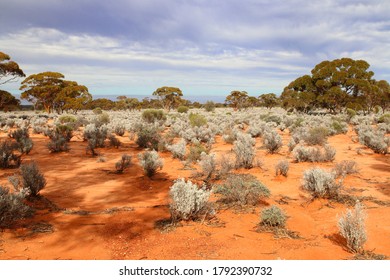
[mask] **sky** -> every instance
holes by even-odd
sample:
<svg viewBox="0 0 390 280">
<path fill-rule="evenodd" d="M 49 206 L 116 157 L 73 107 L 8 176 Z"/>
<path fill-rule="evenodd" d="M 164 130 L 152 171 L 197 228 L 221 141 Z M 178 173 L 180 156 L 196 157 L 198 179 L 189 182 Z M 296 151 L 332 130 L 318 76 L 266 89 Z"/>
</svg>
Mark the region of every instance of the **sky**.
<svg viewBox="0 0 390 280">
<path fill-rule="evenodd" d="M 0 50 L 10 55 L 12 60 L 16 61 L 27 75 L 48 71 L 55 71 L 64 74 L 66 80 L 73 80 L 88 87 L 91 95 L 151 95 L 159 86 L 178 86 L 183 92 L 184 98 L 194 96 L 225 96 L 234 90 L 242 90 L 253 96 L 271 92 L 280 94 L 285 86 L 298 77 L 309 73 L 314 66 L 322 61 L 346 57 L 366 60 L 375 74 L 374 79 L 390 81 L 390 0 L 384 0 L 311 0 L 148 0 L 115 0 L 111 1 L 91 0 L 0 0 Z M 15 83 L 3 85 L 2 89 L 18 95 L 21 79 Z"/>
</svg>

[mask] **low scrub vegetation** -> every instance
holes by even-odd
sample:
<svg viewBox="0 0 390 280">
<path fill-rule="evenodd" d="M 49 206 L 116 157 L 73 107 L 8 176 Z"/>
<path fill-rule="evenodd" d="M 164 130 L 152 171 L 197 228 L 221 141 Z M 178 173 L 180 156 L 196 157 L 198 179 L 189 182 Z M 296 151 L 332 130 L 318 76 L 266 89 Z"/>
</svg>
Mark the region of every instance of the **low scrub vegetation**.
<svg viewBox="0 0 390 280">
<path fill-rule="evenodd" d="M 177 179 L 170 189 L 169 194 L 171 201 L 169 205 L 171 216 L 172 221 L 175 222 L 182 220 L 195 220 L 206 215 L 212 214 L 213 211 L 209 202 L 211 191 L 204 188 L 200 188 L 195 184 L 190 181 L 186 181 L 183 179 Z"/>
<path fill-rule="evenodd" d="M 303 178 L 303 188 L 309 192 L 310 192 L 313 198 L 335 198 L 338 196 L 341 185 L 336 182 L 334 173 L 326 171 L 320 168 L 314 168 L 305 171 Z"/>
<path fill-rule="evenodd" d="M 156 173 L 158 169 L 162 169 L 163 165 L 163 160 L 159 157 L 158 152 L 154 151 L 147 151 L 138 155 L 140 165 L 141 165 L 144 170 L 145 174 L 149 177 L 151 177 L 156 174 Z"/>
</svg>

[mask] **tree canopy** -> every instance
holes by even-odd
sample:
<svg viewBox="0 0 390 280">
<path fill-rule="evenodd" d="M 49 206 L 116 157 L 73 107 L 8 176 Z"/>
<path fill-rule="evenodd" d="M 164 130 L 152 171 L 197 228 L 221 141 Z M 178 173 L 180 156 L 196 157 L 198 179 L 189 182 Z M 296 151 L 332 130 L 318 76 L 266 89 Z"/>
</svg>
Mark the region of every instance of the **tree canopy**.
<svg viewBox="0 0 390 280">
<path fill-rule="evenodd" d="M 25 77 L 25 74 L 16 62 L 12 61 L 9 55 L 4 53 L 0 51 L 0 85 L 14 80 L 18 78 L 19 77 Z"/>
<path fill-rule="evenodd" d="M 55 110 L 60 113 L 64 110 L 74 110 L 76 111 L 80 109 L 93 98 L 89 93 L 87 87 L 78 84 L 77 82 L 64 80 L 64 75 L 57 72 L 42 72 L 44 73 L 34 74 L 29 76 L 23 81 L 20 90 L 24 90 L 21 95 L 21 98 L 33 103 L 35 106 L 42 105 L 47 112 L 51 112 Z"/>
<path fill-rule="evenodd" d="M 366 111 L 371 111 L 374 106 L 380 103 L 378 94 L 379 91 L 377 83 L 373 78 L 374 72 L 369 70 L 370 65 L 365 60 L 354 60 L 350 58 L 342 58 L 331 61 L 324 61 L 316 65 L 311 71 L 311 75 L 305 75 L 298 78 L 289 84 L 284 90 L 281 96 L 283 106 L 290 107 L 303 111 L 307 111 L 313 108 L 319 107 L 328 109 L 332 112 L 338 112 L 347 105 L 358 102 Z M 381 81 L 380 88 L 386 89 L 385 81 Z"/>
<path fill-rule="evenodd" d="M 6 91 L 2 90 L 0 90 L 0 110 L 8 111 L 12 110 L 17 109 L 20 107 L 20 101 L 16 98 L 10 93 Z"/>
<path fill-rule="evenodd" d="M 248 93 L 245 91 L 240 91 L 234 90 L 236 91 L 231 91 L 231 93 L 226 97 L 225 102 L 228 105 L 232 107 L 236 110 L 245 107 L 245 105 L 248 99 Z"/>
<path fill-rule="evenodd" d="M 182 91 L 178 88 L 174 87 L 169 87 L 165 86 L 157 89 L 153 92 L 153 95 L 159 97 L 160 100 L 164 109 L 169 110 L 175 108 L 179 105 L 180 105 L 182 101 L 181 96 L 184 96 L 183 95 Z"/>
</svg>

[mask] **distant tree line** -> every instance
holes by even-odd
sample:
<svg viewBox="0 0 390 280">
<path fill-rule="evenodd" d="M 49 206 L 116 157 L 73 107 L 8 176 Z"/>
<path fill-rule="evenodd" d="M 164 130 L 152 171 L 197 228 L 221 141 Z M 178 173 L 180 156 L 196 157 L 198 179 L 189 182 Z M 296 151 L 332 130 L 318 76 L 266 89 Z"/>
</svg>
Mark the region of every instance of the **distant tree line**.
<svg viewBox="0 0 390 280">
<path fill-rule="evenodd" d="M 324 61 L 316 65 L 311 71 L 311 75 L 306 75 L 299 77 L 290 83 L 283 91 L 279 97 L 273 93 L 263 94 L 257 97 L 249 96 L 247 92 L 235 90 L 227 95 L 224 103 L 215 103 L 209 100 L 204 104 L 197 102 L 192 102 L 183 98 L 183 94 L 180 88 L 166 86 L 156 89 L 152 94 L 153 98 L 144 98 L 140 100 L 132 97 L 118 96 L 116 101 L 105 98 L 93 99 L 86 86 L 80 85 L 74 81 L 65 80 L 64 74 L 56 72 L 46 72 L 30 75 L 21 82 L 21 99 L 25 99 L 33 104 L 34 109 L 43 109 L 48 112 L 78 111 L 84 109 L 121 110 L 137 110 L 145 108 L 162 108 L 166 110 L 176 109 L 180 106 L 199 108 L 204 108 L 211 111 L 216 107 L 222 107 L 229 106 L 237 110 L 260 106 L 268 108 L 280 106 L 288 110 L 294 110 L 302 112 L 309 112 L 313 110 L 325 109 L 332 113 L 337 113 L 347 108 L 370 113 L 376 108 L 380 108 L 384 111 L 390 107 L 390 84 L 384 80 L 374 80 L 374 71 L 369 71 L 369 64 L 363 60 L 354 60 L 350 58 L 342 58 L 331 61 Z M 0 52 L 0 85 L 13 81 L 25 75 L 16 62 L 12 61 L 7 54 Z M 20 101 L 8 92 L 0 89 L 0 110 L 8 111 L 20 108 Z"/>
</svg>

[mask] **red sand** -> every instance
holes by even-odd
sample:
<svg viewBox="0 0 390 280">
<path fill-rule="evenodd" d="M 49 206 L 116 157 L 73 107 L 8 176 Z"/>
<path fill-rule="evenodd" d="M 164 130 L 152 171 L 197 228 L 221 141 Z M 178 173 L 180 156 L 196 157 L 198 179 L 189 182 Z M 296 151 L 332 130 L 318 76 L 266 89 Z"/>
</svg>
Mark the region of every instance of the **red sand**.
<svg viewBox="0 0 390 280">
<path fill-rule="evenodd" d="M 178 160 L 172 159 L 170 153 L 159 153 L 164 159 L 164 168 L 151 179 L 145 176 L 138 164 L 137 154 L 142 151 L 127 137 L 119 137 L 123 144 L 119 149 L 111 148 L 99 149 L 106 159 L 103 163 L 85 153 L 85 143 L 75 139 L 70 143 L 70 151 L 66 153 L 51 154 L 46 147 L 48 139 L 40 135 L 32 135 L 34 147 L 31 153 L 23 158 L 23 162 L 36 161 L 48 182 L 41 194 L 63 211 L 49 211 L 47 207 L 38 211 L 33 219 L 23 221 L 19 228 L 0 231 L 0 259 L 201 259 L 350 259 L 353 255 L 345 249 L 337 227 L 338 216 L 344 213 L 346 205 L 326 200 L 316 200 L 310 203 L 310 195 L 300 188 L 304 170 L 316 166 L 330 169 L 338 162 L 345 159 L 356 160 L 360 173 L 345 177 L 343 192 L 364 197 L 372 197 L 387 204 L 383 205 L 370 201 L 363 201 L 367 215 L 366 226 L 368 238 L 364 248 L 390 257 L 390 213 L 389 209 L 390 181 L 390 156 L 373 154 L 370 150 L 351 140 L 352 130 L 347 134 L 330 137 L 328 142 L 337 149 L 336 162 L 319 164 L 305 163 L 295 163 L 286 146 L 277 154 L 271 155 L 262 149 L 257 149 L 257 155 L 264 163 L 263 167 L 238 171 L 253 174 L 271 190 L 271 197 L 251 211 L 239 212 L 230 209 L 218 210 L 216 215 L 218 223 L 187 222 L 169 232 L 160 232 L 155 226 L 156 222 L 170 217 L 168 206 L 168 192 L 173 180 L 181 177 L 190 178 L 193 171 L 183 169 L 183 164 Z M 281 207 L 288 214 L 287 229 L 300 233 L 301 239 L 277 238 L 271 233 L 255 231 L 261 209 L 273 203 Z M 122 174 L 110 173 L 124 152 L 133 156 L 133 165 Z M 278 160 L 286 158 L 291 162 L 288 177 L 275 176 L 274 167 Z M 232 145 L 224 143 L 219 136 L 211 151 L 220 154 L 231 150 Z M 7 176 L 12 175 L 16 170 L 0 170 L 0 184 L 7 184 Z M 287 131 L 282 133 L 285 146 L 288 142 L 289 136 Z M 261 139 L 257 139 L 256 147 L 261 148 Z M 119 211 L 103 212 L 114 208 L 119 207 Z M 74 211 L 90 211 L 89 215 Z M 0 138 L 5 138 L 6 134 L 1 134 Z M 359 147 L 362 154 L 356 153 Z"/>
</svg>

